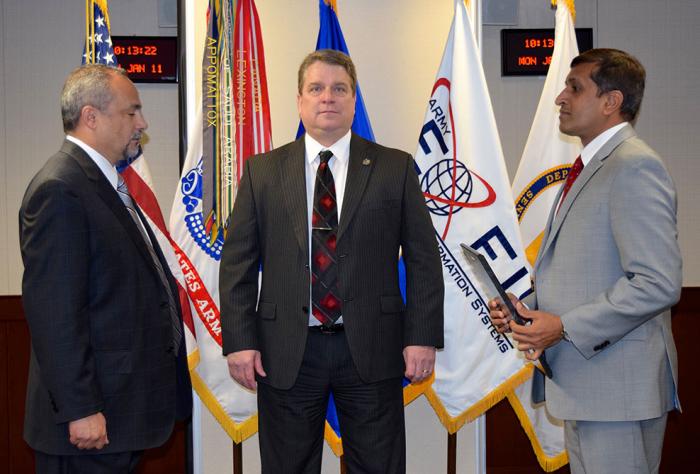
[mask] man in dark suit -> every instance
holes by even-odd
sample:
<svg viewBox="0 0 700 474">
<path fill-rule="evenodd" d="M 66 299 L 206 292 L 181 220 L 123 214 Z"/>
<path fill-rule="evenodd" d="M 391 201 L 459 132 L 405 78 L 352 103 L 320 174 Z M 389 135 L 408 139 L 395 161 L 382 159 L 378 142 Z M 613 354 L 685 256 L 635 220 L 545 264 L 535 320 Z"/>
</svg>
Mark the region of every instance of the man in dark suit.
<svg viewBox="0 0 700 474">
<path fill-rule="evenodd" d="M 125 473 L 133 470 L 143 450 L 163 444 L 170 436 L 176 416 L 186 417 L 191 409 L 191 389 L 187 370 L 176 286 L 155 237 L 141 213 L 132 202 L 114 164 L 137 154 L 145 123 L 137 90 L 122 70 L 99 65 L 85 65 L 73 71 L 67 79 L 61 95 L 61 111 L 66 138 L 59 152 L 50 158 L 29 184 L 19 212 L 21 252 L 24 264 L 23 303 L 32 339 L 24 438 L 35 451 L 36 473 Z"/>
<path fill-rule="evenodd" d="M 402 388 L 402 375 L 417 383 L 432 375 L 436 350 L 443 344 L 443 282 L 436 241 L 411 156 L 364 140 L 350 131 L 355 109 L 356 74 L 351 58 L 337 51 L 321 50 L 308 55 L 299 68 L 297 104 L 306 134 L 298 140 L 246 162 L 223 251 L 220 273 L 221 312 L 223 347 L 233 379 L 258 393 L 260 447 L 263 473 L 320 472 L 324 422 L 329 393 L 333 393 L 342 434 L 348 472 L 395 473 L 405 472 L 405 442 Z M 407 295 L 405 306 L 400 293 L 397 263 L 400 248 L 406 265 Z M 262 270 L 260 293 L 258 287 L 260 266 Z"/>
<path fill-rule="evenodd" d="M 515 300 L 519 312 L 533 323 L 525 327 L 509 322 L 509 313 L 495 301 L 490 302 L 492 320 L 502 331 L 510 328 L 527 358 L 536 359 L 544 349 L 553 375 L 547 379 L 537 370 L 533 380 L 533 402 L 546 401 L 547 412 L 564 421 L 566 442 L 572 473 L 658 473 L 668 412 L 680 407 L 677 392 L 677 357 L 671 329 L 670 309 L 679 299 L 682 279 L 680 250 L 677 239 L 675 186 L 661 158 L 637 136 L 631 124 L 636 119 L 644 94 L 645 70 L 638 60 L 624 51 L 612 49 L 592 49 L 574 58 L 564 88 L 555 101 L 560 108 L 560 131 L 580 138 L 584 146 L 550 214 L 534 269 L 535 292 L 522 303 Z"/>
</svg>

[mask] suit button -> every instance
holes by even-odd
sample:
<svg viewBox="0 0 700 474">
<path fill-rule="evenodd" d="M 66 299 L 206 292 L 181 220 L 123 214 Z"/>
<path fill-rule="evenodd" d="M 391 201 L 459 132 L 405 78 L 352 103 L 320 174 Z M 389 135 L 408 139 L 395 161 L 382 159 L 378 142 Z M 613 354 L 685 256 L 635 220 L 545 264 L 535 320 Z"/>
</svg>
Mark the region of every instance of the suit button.
<svg viewBox="0 0 700 474">
<path fill-rule="evenodd" d="M 310 267 L 308 263 L 306 265 L 305 263 L 305 268 L 308 270 Z"/>
<path fill-rule="evenodd" d="M 347 256 L 347 254 L 343 254 L 339 255 L 339 258 L 346 258 Z"/>
<path fill-rule="evenodd" d="M 169 345 L 166 351 L 167 354 L 173 354 L 175 353 L 175 349 L 173 344 Z"/>
<path fill-rule="evenodd" d="M 594 347 L 594 351 L 598 351 L 601 350 L 609 345 L 611 343 L 607 340 L 602 343 Z"/>
<path fill-rule="evenodd" d="M 309 313 L 309 308 L 308 306 L 304 306 L 303 305 L 302 310 L 303 313 L 308 315 Z"/>
<path fill-rule="evenodd" d="M 169 303 L 166 301 L 160 303 L 160 308 L 163 309 L 168 309 L 169 307 Z"/>
</svg>

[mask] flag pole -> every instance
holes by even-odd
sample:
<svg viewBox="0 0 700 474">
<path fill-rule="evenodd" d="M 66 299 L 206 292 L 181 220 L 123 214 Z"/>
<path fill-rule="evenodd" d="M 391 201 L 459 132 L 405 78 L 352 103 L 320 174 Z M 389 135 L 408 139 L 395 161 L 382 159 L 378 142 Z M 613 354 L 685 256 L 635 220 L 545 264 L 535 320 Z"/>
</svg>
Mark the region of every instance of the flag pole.
<svg viewBox="0 0 700 474">
<path fill-rule="evenodd" d="M 242 443 L 238 443 L 233 440 L 232 444 L 233 474 L 243 474 L 242 465 Z"/>
<path fill-rule="evenodd" d="M 447 438 L 447 474 L 456 474 L 456 463 L 457 441 L 457 433 L 448 433 Z"/>
</svg>

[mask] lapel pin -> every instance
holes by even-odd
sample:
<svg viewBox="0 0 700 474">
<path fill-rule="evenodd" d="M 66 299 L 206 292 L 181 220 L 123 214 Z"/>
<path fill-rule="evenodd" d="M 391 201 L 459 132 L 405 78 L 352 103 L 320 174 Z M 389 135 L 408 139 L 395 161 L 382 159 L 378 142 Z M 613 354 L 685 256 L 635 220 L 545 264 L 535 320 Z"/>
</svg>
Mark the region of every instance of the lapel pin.
<svg viewBox="0 0 700 474">
<path fill-rule="evenodd" d="M 371 163 L 371 160 L 367 158 L 365 158 L 364 160 L 363 158 L 362 165 L 367 166 Z"/>
</svg>

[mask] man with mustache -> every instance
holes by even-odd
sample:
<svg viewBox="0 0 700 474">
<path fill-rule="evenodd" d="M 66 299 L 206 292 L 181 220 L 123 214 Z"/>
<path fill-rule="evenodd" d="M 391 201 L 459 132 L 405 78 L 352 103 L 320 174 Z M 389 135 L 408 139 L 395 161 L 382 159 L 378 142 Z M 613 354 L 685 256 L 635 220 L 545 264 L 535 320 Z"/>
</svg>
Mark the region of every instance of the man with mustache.
<svg viewBox="0 0 700 474">
<path fill-rule="evenodd" d="M 637 136 L 631 124 L 636 120 L 644 93 L 645 70 L 635 57 L 615 49 L 592 49 L 574 58 L 564 88 L 555 101 L 560 107 L 560 131 L 580 138 L 584 147 L 552 209 L 534 268 L 535 292 L 522 303 L 513 298 L 518 312 L 533 323 L 528 326 L 515 325 L 505 307 L 490 301 L 492 322 L 502 331 L 510 330 L 527 358 L 535 361 L 546 348 L 546 358 L 552 370 L 551 380 L 535 370 L 532 393 L 534 402 L 546 401 L 547 410 L 565 423 L 565 437 L 572 473 L 642 474 L 658 472 L 668 411 L 680 408 L 677 392 L 677 357 L 671 329 L 670 309 L 679 299 L 682 279 L 680 250 L 677 241 L 676 194 L 674 184 L 659 156 Z"/>
<path fill-rule="evenodd" d="M 436 348 L 443 345 L 443 283 L 436 239 L 410 154 L 367 141 L 350 132 L 355 110 L 357 76 L 351 58 L 335 50 L 322 50 L 309 54 L 299 67 L 297 105 L 306 133 L 296 141 L 246 161 L 222 254 L 220 273 L 222 338 L 231 376 L 242 385 L 258 392 L 260 447 L 263 473 L 320 473 L 325 414 L 331 392 L 337 409 L 348 473 L 405 473 L 405 437 L 402 386 L 403 375 L 416 383 L 429 378 L 433 372 Z M 400 293 L 397 262 L 400 248 L 406 265 L 407 285 L 406 305 Z M 259 268 L 263 267 L 260 290 L 258 294 Z"/>
<path fill-rule="evenodd" d="M 65 81 L 60 100 L 65 139 L 59 152 L 49 159 L 28 185 L 20 210 L 20 243 L 24 266 L 23 283 L 23 304 L 31 336 L 31 354 L 27 392 L 24 438 L 35 451 L 36 473 L 132 473 L 143 450 L 163 444 L 169 438 L 176 418 L 186 418 L 191 410 L 191 387 L 186 362 L 182 323 L 176 285 L 148 222 L 128 194 L 128 190 L 115 166 L 119 161 L 137 156 L 143 131 L 147 128 L 138 92 L 123 70 L 100 65 L 85 65 L 74 70 Z"/>
</svg>

